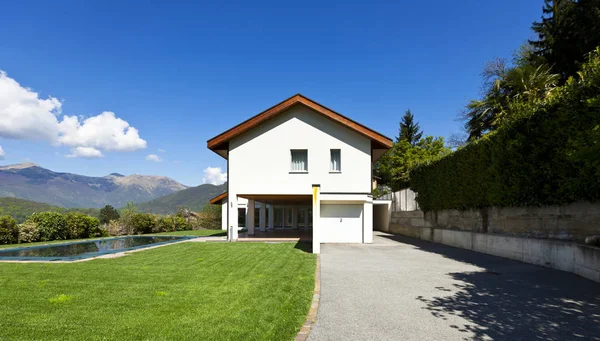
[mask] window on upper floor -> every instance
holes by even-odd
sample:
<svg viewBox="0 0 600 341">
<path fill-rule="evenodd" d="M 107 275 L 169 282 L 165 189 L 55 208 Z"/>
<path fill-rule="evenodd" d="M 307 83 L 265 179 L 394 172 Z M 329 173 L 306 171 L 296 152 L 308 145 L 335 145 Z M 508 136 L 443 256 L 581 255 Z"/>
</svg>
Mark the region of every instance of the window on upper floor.
<svg viewBox="0 0 600 341">
<path fill-rule="evenodd" d="M 339 149 L 331 149 L 330 152 L 330 171 L 333 172 L 341 172 L 341 150 Z"/>
<path fill-rule="evenodd" d="M 291 150 L 291 172 L 308 172 L 308 154 L 307 150 Z"/>
</svg>

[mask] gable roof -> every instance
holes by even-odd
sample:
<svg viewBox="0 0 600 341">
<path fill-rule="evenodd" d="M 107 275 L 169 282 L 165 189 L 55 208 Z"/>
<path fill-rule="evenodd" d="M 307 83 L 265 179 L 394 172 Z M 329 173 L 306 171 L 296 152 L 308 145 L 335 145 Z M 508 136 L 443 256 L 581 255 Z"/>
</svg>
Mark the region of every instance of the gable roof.
<svg viewBox="0 0 600 341">
<path fill-rule="evenodd" d="M 217 196 L 209 200 L 210 204 L 220 204 L 223 199 L 227 198 L 228 194 L 228 192 L 223 192 L 225 193 L 220 194 Z"/>
<path fill-rule="evenodd" d="M 226 158 L 226 152 L 228 149 L 228 142 L 232 139 L 257 126 L 263 122 L 276 116 L 296 105 L 302 105 L 358 133 L 372 140 L 372 149 L 389 149 L 392 145 L 392 140 L 384 135 L 377 132 L 330 109 L 300 94 L 295 95 L 256 115 L 207 141 L 207 147 L 222 156 Z"/>
</svg>

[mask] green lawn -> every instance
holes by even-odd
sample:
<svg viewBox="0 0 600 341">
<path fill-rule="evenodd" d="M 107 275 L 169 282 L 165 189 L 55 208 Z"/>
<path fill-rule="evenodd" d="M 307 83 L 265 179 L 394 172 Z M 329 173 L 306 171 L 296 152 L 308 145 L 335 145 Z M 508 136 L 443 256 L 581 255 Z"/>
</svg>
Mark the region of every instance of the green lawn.
<svg viewBox="0 0 600 341">
<path fill-rule="evenodd" d="M 165 232 L 161 233 L 157 233 L 157 235 L 169 235 L 190 236 L 226 236 L 227 232 L 223 230 L 185 230 L 187 231 Z"/>
<path fill-rule="evenodd" d="M 152 234 L 150 235 L 168 235 L 191 236 L 226 236 L 228 232 L 221 230 L 187 230 L 185 231 L 167 232 Z M 0 244 L 0 249 L 6 248 L 19 247 L 24 247 L 41 245 L 50 244 L 63 243 L 83 241 L 88 241 L 99 240 L 114 237 L 108 237 L 104 238 L 92 238 L 86 239 L 64 240 L 60 240 L 40 242 L 29 243 L 13 244 Z"/>
<path fill-rule="evenodd" d="M 304 321 L 311 303 L 314 284 L 315 256 L 296 248 L 294 243 L 200 243 L 188 242 L 137 252 L 124 257 L 112 259 L 98 259 L 80 263 L 46 264 L 0 263 L 0 339 L 16 340 L 292 340 Z"/>
</svg>

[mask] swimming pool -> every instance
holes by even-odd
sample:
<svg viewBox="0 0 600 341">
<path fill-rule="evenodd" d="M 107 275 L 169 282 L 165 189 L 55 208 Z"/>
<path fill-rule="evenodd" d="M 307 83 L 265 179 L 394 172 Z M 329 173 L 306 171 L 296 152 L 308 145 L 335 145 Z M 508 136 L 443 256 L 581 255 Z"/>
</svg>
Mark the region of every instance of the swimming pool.
<svg viewBox="0 0 600 341">
<path fill-rule="evenodd" d="M 67 261 L 83 259 L 149 247 L 171 243 L 188 239 L 197 238 L 190 236 L 127 236 L 89 241 L 85 241 L 26 247 L 5 249 L 0 251 L 0 260 L 33 261 Z"/>
</svg>

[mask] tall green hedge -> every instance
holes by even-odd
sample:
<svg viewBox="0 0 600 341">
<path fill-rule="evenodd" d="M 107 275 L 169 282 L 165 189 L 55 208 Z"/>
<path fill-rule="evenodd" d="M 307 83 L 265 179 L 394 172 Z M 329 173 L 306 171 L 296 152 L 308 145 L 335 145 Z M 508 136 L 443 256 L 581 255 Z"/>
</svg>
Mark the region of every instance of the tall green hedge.
<svg viewBox="0 0 600 341">
<path fill-rule="evenodd" d="M 519 206 L 560 204 L 578 201 L 594 201 L 600 199 L 600 48 L 591 53 L 578 78 L 557 89 L 553 97 L 544 104 L 516 103 L 513 109 L 520 118 L 477 141 L 437 161 L 418 167 L 412 171 L 410 187 L 418 193 L 417 200 L 422 210 L 463 209 L 497 206 Z"/>
</svg>

